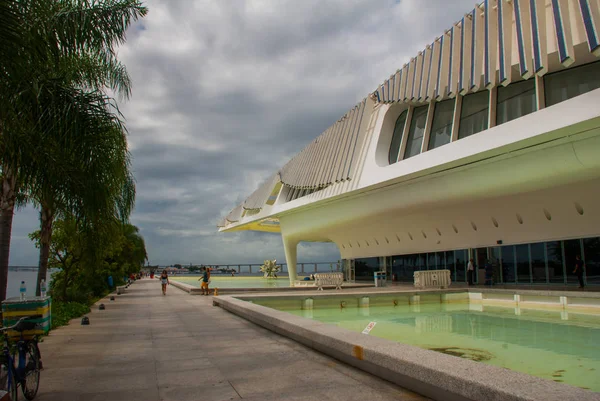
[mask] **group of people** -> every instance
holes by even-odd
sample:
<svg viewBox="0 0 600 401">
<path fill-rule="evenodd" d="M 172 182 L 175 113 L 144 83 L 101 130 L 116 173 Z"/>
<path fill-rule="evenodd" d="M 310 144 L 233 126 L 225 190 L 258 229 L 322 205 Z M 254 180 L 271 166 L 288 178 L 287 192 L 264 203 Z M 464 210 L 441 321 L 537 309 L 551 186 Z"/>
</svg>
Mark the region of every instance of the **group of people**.
<svg viewBox="0 0 600 401">
<path fill-rule="evenodd" d="M 201 295 L 209 296 L 210 272 L 210 268 L 202 267 L 201 272 L 202 275 L 198 281 L 201 281 Z M 163 295 L 166 295 L 167 285 L 170 285 L 168 274 L 166 270 L 163 270 L 159 278 L 161 285 Z"/>
</svg>

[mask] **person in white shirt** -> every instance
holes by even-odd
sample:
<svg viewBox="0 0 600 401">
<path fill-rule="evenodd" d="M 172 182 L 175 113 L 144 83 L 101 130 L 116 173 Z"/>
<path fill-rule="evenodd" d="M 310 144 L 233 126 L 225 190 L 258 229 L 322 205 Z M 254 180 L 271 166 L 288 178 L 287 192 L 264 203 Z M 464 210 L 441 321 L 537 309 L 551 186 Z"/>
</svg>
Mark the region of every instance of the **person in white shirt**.
<svg viewBox="0 0 600 401">
<path fill-rule="evenodd" d="M 473 259 L 471 258 L 468 263 L 467 268 L 467 278 L 468 284 L 469 286 L 473 285 L 473 280 L 474 268 Z"/>
</svg>

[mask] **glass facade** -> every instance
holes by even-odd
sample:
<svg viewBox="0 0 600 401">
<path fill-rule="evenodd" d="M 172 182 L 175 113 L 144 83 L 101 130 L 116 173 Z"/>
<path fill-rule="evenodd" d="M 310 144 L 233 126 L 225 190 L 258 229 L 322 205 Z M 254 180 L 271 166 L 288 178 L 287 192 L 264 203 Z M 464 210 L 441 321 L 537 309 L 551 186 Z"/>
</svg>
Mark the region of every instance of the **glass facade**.
<svg viewBox="0 0 600 401">
<path fill-rule="evenodd" d="M 600 88 L 600 62 L 596 62 L 579 67 L 567 69 L 566 70 L 544 76 L 545 100 L 546 106 L 548 107 L 561 102 L 596 89 Z"/>
<path fill-rule="evenodd" d="M 450 143 L 451 139 L 455 104 L 455 99 L 451 99 L 442 102 L 436 103 L 435 107 L 433 120 L 428 145 L 428 150 L 434 149 L 440 146 Z"/>
<path fill-rule="evenodd" d="M 564 283 L 564 269 L 563 262 L 562 241 L 554 241 L 545 243 L 546 247 L 546 251 L 548 266 L 548 275 L 550 283 Z"/>
<path fill-rule="evenodd" d="M 499 125 L 529 114 L 537 110 L 536 94 L 535 89 L 535 80 L 532 79 L 511 84 L 506 87 L 499 87 L 497 97 L 497 112 L 496 123 Z"/>
<path fill-rule="evenodd" d="M 428 106 L 423 106 L 421 107 L 415 108 L 413 114 L 410 126 L 404 158 L 405 159 L 415 156 L 421 153 L 422 144 L 427 118 Z"/>
<path fill-rule="evenodd" d="M 357 279 L 359 275 L 359 263 L 365 272 L 361 277 L 366 280 L 373 280 L 373 271 L 384 270 L 383 259 L 387 260 L 387 271 L 392 274 L 394 281 L 412 282 L 414 272 L 420 270 L 437 270 L 450 269 L 452 282 L 467 283 L 466 268 L 470 254 L 474 260 L 476 276 L 474 280 L 477 284 L 478 269 L 483 269 L 487 260 L 491 263 L 493 274 L 492 280 L 494 284 L 578 284 L 577 276 L 573 272 L 576 256 L 580 255 L 585 264 L 584 279 L 587 284 L 600 284 L 600 237 L 581 239 L 544 242 L 484 248 L 454 250 L 416 254 L 398 255 L 385 258 L 374 258 L 356 259 Z M 483 283 L 481 276 L 479 282 Z"/>
<path fill-rule="evenodd" d="M 484 90 L 464 97 L 462 99 L 461 113 L 459 127 L 458 138 L 459 140 L 482 131 L 488 129 L 489 99 L 489 91 Z"/>
<path fill-rule="evenodd" d="M 581 258 L 585 261 L 585 272 L 587 279 L 588 284 L 600 284 L 600 238 L 588 238 L 583 240 L 584 253 Z"/>
<path fill-rule="evenodd" d="M 508 284 L 516 282 L 516 276 L 515 247 L 511 245 L 501 247 L 501 255 L 500 259 L 501 263 L 501 267 L 503 275 L 503 282 Z"/>
<path fill-rule="evenodd" d="M 489 123 L 490 91 L 483 90 L 462 97 L 460 114 L 454 122 L 455 98 L 435 103 L 427 150 L 430 150 L 451 143 L 453 124 L 458 123 L 458 140 L 462 139 L 488 129 Z M 546 108 L 556 104 L 593 90 L 600 88 L 600 61 L 545 75 L 543 81 Z M 505 87 L 501 86 L 497 88 L 496 105 L 496 126 L 505 123 L 537 111 L 538 107 L 536 95 L 536 79 L 529 79 L 512 83 Z M 399 155 L 402 145 L 404 128 L 409 111 L 403 112 L 396 121 L 388 156 L 390 165 L 401 159 L 406 159 L 420 154 L 423 147 L 423 138 L 426 133 L 429 104 L 414 108 L 403 155 Z"/>
<path fill-rule="evenodd" d="M 581 248 L 581 240 L 564 240 L 563 243 L 563 247 L 565 263 L 566 275 L 566 279 L 567 283 L 578 283 L 578 279 L 575 273 L 573 272 L 574 268 L 575 259 L 577 255 L 582 255 Z"/>
<path fill-rule="evenodd" d="M 382 258 L 376 257 L 367 258 L 355 259 L 355 280 L 374 280 L 374 273 L 378 271 L 385 270 L 382 262 Z"/>
<path fill-rule="evenodd" d="M 398 156 L 402 142 L 403 134 L 404 129 L 408 113 L 408 109 L 401 113 L 401 114 L 396 121 L 393 135 L 388 157 L 390 165 L 398 161 Z"/>
</svg>

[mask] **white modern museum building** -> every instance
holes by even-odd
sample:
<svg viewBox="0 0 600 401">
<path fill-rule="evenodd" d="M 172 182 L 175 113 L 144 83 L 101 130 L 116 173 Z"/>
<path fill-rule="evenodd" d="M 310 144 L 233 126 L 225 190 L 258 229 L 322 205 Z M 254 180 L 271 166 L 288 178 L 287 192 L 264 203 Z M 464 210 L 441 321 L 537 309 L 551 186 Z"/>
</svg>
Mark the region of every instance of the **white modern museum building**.
<svg viewBox="0 0 600 401">
<path fill-rule="evenodd" d="M 296 280 L 297 244 L 302 241 L 334 242 L 339 248 L 348 280 L 372 279 L 374 270 L 385 270 L 398 281 L 412 281 L 414 270 L 450 269 L 453 281 L 465 282 L 467 261 L 471 256 L 480 267 L 489 259 L 494 263 L 494 282 L 517 284 L 551 283 L 564 284 L 577 282 L 573 270 L 576 254 L 586 262 L 586 283 L 600 283 L 600 59 L 600 0 L 486 0 L 445 31 L 307 146 L 221 221 L 220 231 L 254 230 L 282 233 L 290 281 Z"/>
</svg>

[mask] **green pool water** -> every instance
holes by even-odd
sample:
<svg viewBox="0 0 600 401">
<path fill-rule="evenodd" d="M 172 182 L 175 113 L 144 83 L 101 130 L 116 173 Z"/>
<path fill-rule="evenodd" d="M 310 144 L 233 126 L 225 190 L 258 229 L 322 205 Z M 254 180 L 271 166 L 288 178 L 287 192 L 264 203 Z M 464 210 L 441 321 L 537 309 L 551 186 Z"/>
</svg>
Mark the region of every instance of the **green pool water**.
<svg viewBox="0 0 600 401">
<path fill-rule="evenodd" d="M 274 279 L 267 279 L 260 277 L 238 277 L 224 276 L 224 277 L 212 275 L 210 286 L 212 288 L 216 287 L 221 288 L 262 288 L 285 287 L 289 287 L 289 280 L 287 277 Z M 170 280 L 176 281 L 197 287 L 200 287 L 200 276 L 178 276 L 176 277 L 170 277 Z"/>
<path fill-rule="evenodd" d="M 453 303 L 432 303 L 417 305 L 382 305 L 359 308 L 354 300 L 346 301 L 344 307 L 340 307 L 340 300 L 327 300 L 325 305 L 319 306 L 319 300 L 315 298 L 313 310 L 304 310 L 299 306 L 302 301 L 252 299 L 256 303 L 297 315 L 342 327 L 360 333 L 371 322 L 377 322 L 370 334 L 379 337 L 489 364 L 600 392 L 600 315 L 577 314 L 554 311 L 517 310 L 510 308 L 469 305 L 468 301 Z"/>
</svg>

